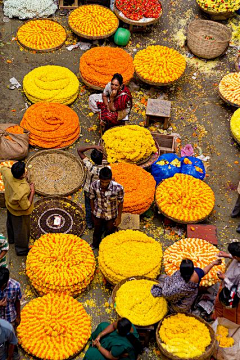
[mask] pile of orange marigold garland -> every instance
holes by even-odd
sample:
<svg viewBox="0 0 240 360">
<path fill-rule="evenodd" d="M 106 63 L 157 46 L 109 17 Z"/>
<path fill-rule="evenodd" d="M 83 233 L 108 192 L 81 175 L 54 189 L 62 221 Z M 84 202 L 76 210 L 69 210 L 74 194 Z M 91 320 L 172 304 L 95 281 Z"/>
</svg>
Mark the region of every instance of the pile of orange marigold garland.
<svg viewBox="0 0 240 360">
<path fill-rule="evenodd" d="M 29 143 L 34 146 L 37 146 L 43 148 L 60 148 L 68 146 L 78 139 L 80 132 L 80 128 L 78 115 L 70 108 L 65 105 L 57 103 L 47 103 L 37 103 L 29 107 L 25 113 L 20 125 L 30 131 Z"/>
<path fill-rule="evenodd" d="M 165 271 L 167 275 L 172 275 L 175 271 L 179 270 L 182 259 L 189 259 L 193 261 L 195 267 L 198 267 L 202 269 L 213 261 L 217 259 L 216 255 L 217 251 L 216 247 L 208 242 L 208 241 L 196 238 L 187 238 L 179 241 L 175 243 L 167 248 L 164 254 L 164 263 Z M 205 275 L 200 284 L 203 286 L 211 286 L 216 283 L 219 279 L 216 272 L 225 272 L 225 263 L 222 259 L 222 264 L 213 267 L 207 275 Z"/>
<path fill-rule="evenodd" d="M 102 88 L 106 86 L 107 83 L 111 81 L 112 77 L 115 73 L 120 73 L 123 77 L 124 83 L 128 83 L 133 76 L 134 72 L 133 60 L 131 56 L 124 50 L 119 48 L 103 47 L 97 47 L 89 50 L 82 55 L 80 59 L 80 71 L 82 76 L 87 82 L 91 84 Z"/>
<path fill-rule="evenodd" d="M 63 360 L 78 354 L 85 346 L 91 334 L 91 326 L 90 317 L 86 312 L 81 303 L 67 295 L 57 295 L 52 293 L 32 300 L 24 307 L 21 313 L 21 324 L 18 326 L 17 331 L 19 342 L 23 349 L 28 353 L 41 359 Z"/>
<path fill-rule="evenodd" d="M 123 211 L 128 213 L 137 214 L 141 214 L 148 210 L 154 200 L 154 196 L 156 183 L 152 175 L 140 167 L 134 164 L 124 163 L 116 163 L 111 165 L 112 170 L 114 179 L 124 187 L 125 194 L 124 197 Z"/>
</svg>

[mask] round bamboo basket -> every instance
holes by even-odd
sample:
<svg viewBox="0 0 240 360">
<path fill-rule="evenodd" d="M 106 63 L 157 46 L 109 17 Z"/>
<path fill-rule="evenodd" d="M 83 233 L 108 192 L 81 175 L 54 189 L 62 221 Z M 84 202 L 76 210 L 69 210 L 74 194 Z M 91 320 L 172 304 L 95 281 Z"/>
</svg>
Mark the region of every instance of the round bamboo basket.
<svg viewBox="0 0 240 360">
<path fill-rule="evenodd" d="M 151 81 L 143 78 L 135 69 L 135 72 L 138 78 L 143 82 L 153 86 L 167 86 L 171 85 L 176 82 L 183 76 L 184 72 L 183 73 L 179 78 L 173 81 L 167 82 L 169 83 L 153 82 Z"/>
<path fill-rule="evenodd" d="M 30 354 L 31 358 L 38 360 L 42 360 L 42 358 L 37 357 L 27 352 L 21 345 L 21 344 L 18 343 L 18 346 L 25 355 L 27 357 L 29 357 Z M 82 351 L 83 351 L 87 344 L 86 344 L 83 349 L 82 349 L 70 357 L 65 360 L 70 360 L 74 359 L 79 355 L 80 355 Z"/>
<path fill-rule="evenodd" d="M 69 23 L 69 18 L 68 21 L 68 25 L 72 31 L 73 32 L 80 37 L 87 39 L 92 40 L 104 39 L 109 37 L 113 35 L 115 33 L 119 26 L 119 21 L 117 17 L 117 25 L 115 29 L 109 33 L 105 35 L 97 36 L 92 36 L 84 34 L 78 31 L 71 27 Z M 101 5 L 97 5 L 100 6 L 109 10 L 110 9 L 106 7 Z M 90 6 L 88 5 L 81 5 L 80 7 L 86 6 Z"/>
<path fill-rule="evenodd" d="M 233 103 L 225 98 L 220 91 L 219 87 L 218 89 L 219 95 L 221 99 L 229 105 L 231 105 L 231 106 L 239 108 L 240 106 L 240 105 Z"/>
<path fill-rule="evenodd" d="M 214 331 L 210 325 L 201 318 L 192 314 L 184 314 L 190 317 L 193 317 L 203 323 L 208 329 L 210 333 L 211 338 L 211 342 L 209 346 L 206 349 L 204 353 L 200 356 L 192 358 L 184 358 L 187 360 L 209 360 L 213 354 L 216 346 L 216 340 Z M 162 343 L 159 333 L 163 320 L 165 319 L 178 314 L 171 314 L 162 319 L 159 323 L 156 330 L 156 338 L 157 344 L 161 353 L 161 356 L 163 356 L 163 359 L 181 360 L 185 359 L 174 355 L 163 348 Z"/>
<path fill-rule="evenodd" d="M 47 49 L 43 49 L 41 50 L 29 47 L 20 41 L 17 35 L 17 40 L 20 45 L 26 49 L 30 51 L 34 51 L 38 53 L 45 53 L 57 50 L 61 48 L 64 44 L 67 38 L 67 33 L 63 26 L 57 21 L 52 19 L 36 18 L 35 19 L 31 19 L 25 22 L 24 23 L 24 24 L 19 27 L 18 30 L 22 27 L 28 22 L 32 22 L 36 20 L 46 20 L 54 22 L 62 26 L 65 31 L 65 35 L 66 35 L 64 40 L 61 44 L 56 47 L 51 48 Z"/>
<path fill-rule="evenodd" d="M 231 17 L 234 16 L 235 12 L 226 11 L 222 12 L 215 12 L 208 10 L 207 10 L 203 8 L 197 3 L 198 7 L 204 12 L 209 15 L 212 19 L 213 20 L 226 20 Z"/>
<path fill-rule="evenodd" d="M 95 90 L 102 91 L 105 89 L 101 87 L 99 87 L 88 82 L 87 83 L 87 79 L 86 81 L 79 70 L 78 76 L 81 82 L 82 82 L 88 87 Z"/>
</svg>

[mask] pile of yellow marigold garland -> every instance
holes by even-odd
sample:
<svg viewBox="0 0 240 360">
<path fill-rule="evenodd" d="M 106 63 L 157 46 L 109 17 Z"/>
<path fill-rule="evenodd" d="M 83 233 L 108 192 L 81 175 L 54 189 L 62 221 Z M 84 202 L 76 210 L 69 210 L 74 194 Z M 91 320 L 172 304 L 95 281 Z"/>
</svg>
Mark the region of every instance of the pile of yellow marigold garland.
<svg viewBox="0 0 240 360">
<path fill-rule="evenodd" d="M 180 266 L 182 260 L 187 258 L 193 261 L 195 267 L 203 268 L 208 265 L 213 261 L 216 260 L 216 255 L 217 251 L 216 247 L 208 242 L 208 241 L 196 238 L 186 238 L 176 242 L 165 250 L 164 257 L 164 263 L 165 271 L 167 275 L 172 275 L 175 271 L 179 270 Z M 201 281 L 201 286 L 211 286 L 216 283 L 219 279 L 216 272 L 225 272 L 225 263 L 223 259 L 221 264 L 213 267 L 210 271 Z"/>
<path fill-rule="evenodd" d="M 79 82 L 75 74 L 67 68 L 59 66 L 51 65 L 47 65 L 36 68 L 30 72 L 24 77 L 23 82 L 23 89 L 25 93 L 28 98 L 32 103 L 43 102 L 52 102 L 66 104 L 66 105 L 72 103 L 77 98 L 79 90 Z"/>
<path fill-rule="evenodd" d="M 93 278 L 96 264 L 93 252 L 91 248 L 87 242 L 76 236 L 71 234 L 45 234 L 36 240 L 27 257 L 26 266 L 26 273 L 35 289 L 39 292 L 40 295 L 52 292 L 57 293 L 65 293 L 71 295 L 76 295 L 81 293 L 89 284 Z"/>
<path fill-rule="evenodd" d="M 117 292 L 115 302 L 116 300 L 116 311 L 121 317 L 125 317 L 131 321 L 134 325 L 143 326 L 147 326 L 156 323 L 162 319 L 166 315 L 167 311 L 167 304 L 166 300 L 162 297 L 153 297 L 151 293 L 151 288 L 156 282 L 148 280 L 143 279 L 141 280 L 134 280 L 128 281 L 121 286 Z"/>
<path fill-rule="evenodd" d="M 155 279 L 160 272 L 162 257 L 162 249 L 161 244 L 154 240 L 154 239 L 139 231 L 129 230 L 123 230 L 110 235 L 106 237 L 101 241 L 99 249 L 99 267 L 103 274 L 111 283 L 116 284 L 126 278 L 133 276 L 144 276 Z"/>
<path fill-rule="evenodd" d="M 189 175 L 177 173 L 172 177 L 164 180 L 159 184 L 156 190 L 156 201 L 161 211 L 167 216 L 177 221 L 188 222 L 196 222 L 207 217 L 210 214 L 214 207 L 215 199 L 212 189 L 204 182 Z"/>
<path fill-rule="evenodd" d="M 156 183 L 152 175 L 140 167 L 134 164 L 122 163 L 116 163 L 111 165 L 111 167 L 114 179 L 124 187 L 125 196 L 124 196 L 123 211 L 128 213 L 137 214 L 141 214 L 148 210 L 154 200 L 154 196 Z"/>
<path fill-rule="evenodd" d="M 238 72 L 233 72 L 235 73 L 230 73 L 224 76 L 221 81 L 219 85 L 219 91 L 220 93 L 224 98 L 230 102 L 240 106 L 240 73 Z"/>
<path fill-rule="evenodd" d="M 104 134 L 102 138 L 104 142 L 105 149 L 107 153 L 107 159 L 109 163 L 120 162 L 125 162 L 136 163 L 146 158 L 152 154 L 152 153 L 157 151 L 154 140 L 149 130 L 137 125 L 129 125 L 125 126 L 120 126 L 107 130 Z"/>
<path fill-rule="evenodd" d="M 96 47 L 87 51 L 81 56 L 80 61 L 80 72 L 84 80 L 91 84 L 102 88 L 106 86 L 107 83 L 111 81 L 112 78 L 115 73 L 120 73 L 123 77 L 123 82 L 128 83 L 133 76 L 134 72 L 133 59 L 127 52 L 120 48 L 104 47 Z"/>
<path fill-rule="evenodd" d="M 230 126 L 232 134 L 236 140 L 237 141 L 240 143 L 240 109 L 236 110 L 231 118 L 230 122 Z"/>
<path fill-rule="evenodd" d="M 85 346 L 91 334 L 91 326 L 90 317 L 86 312 L 81 303 L 67 295 L 48 294 L 48 295 L 31 300 L 23 309 L 21 313 L 21 324 L 18 326 L 17 331 L 19 342 L 23 349 L 28 353 L 41 359 L 46 359 L 59 360 L 66 359 L 79 353 Z"/>
<path fill-rule="evenodd" d="M 198 5 L 205 10 L 207 10 L 213 12 L 233 12 L 239 9 L 240 7 L 240 0 L 197 0 Z"/>
<path fill-rule="evenodd" d="M 25 46 L 37 50 L 45 50 L 54 48 L 58 47 L 63 44 L 66 39 L 66 32 L 64 28 L 60 24 L 55 21 L 44 19 L 40 20 L 38 19 L 29 21 L 20 27 L 17 33 L 17 38 L 20 43 Z"/>
<path fill-rule="evenodd" d="M 95 5 L 90 5 L 80 6 L 70 14 L 68 21 L 70 27 L 74 31 L 83 35 L 92 36 L 104 36 L 113 33 L 117 28 L 119 23 L 117 18 L 115 14 L 109 9 L 99 5 L 93 4 Z"/>
<path fill-rule="evenodd" d="M 15 161 L 4 161 L 0 163 L 0 168 L 4 166 L 11 168 Z M 4 183 L 2 177 L 1 172 L 0 175 L 0 190 L 2 193 L 5 189 Z"/>
<path fill-rule="evenodd" d="M 134 66 L 137 73 L 144 79 L 153 82 L 166 84 L 172 82 L 176 80 L 184 73 L 186 66 L 186 61 L 184 57 L 174 49 L 169 48 L 165 46 L 155 45 L 151 45 L 145 49 L 141 50 L 135 55 L 134 60 Z"/>
<path fill-rule="evenodd" d="M 220 347 L 230 347 L 234 345 L 234 339 L 231 337 L 229 337 L 229 329 L 227 327 L 220 325 L 218 325 L 217 328 L 216 336 L 216 340 L 218 341 Z"/>
<path fill-rule="evenodd" d="M 209 330 L 206 325 L 195 318 L 187 315 L 178 313 L 177 315 L 173 315 L 164 319 L 160 328 L 159 334 L 161 339 L 163 343 L 161 345 L 170 353 L 181 358 L 189 359 L 194 358 L 200 356 L 204 353 L 206 349 L 211 343 L 211 338 Z"/>
</svg>

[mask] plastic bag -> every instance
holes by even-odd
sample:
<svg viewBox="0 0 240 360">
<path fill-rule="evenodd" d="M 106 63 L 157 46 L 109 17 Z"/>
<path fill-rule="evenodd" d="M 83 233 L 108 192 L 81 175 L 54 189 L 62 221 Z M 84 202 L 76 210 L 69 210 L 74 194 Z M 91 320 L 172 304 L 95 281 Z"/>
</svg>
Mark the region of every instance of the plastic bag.
<svg viewBox="0 0 240 360">
<path fill-rule="evenodd" d="M 203 180 L 205 176 L 206 173 L 205 168 L 203 163 L 200 159 L 193 157 L 187 157 L 187 156 L 181 158 L 181 173 L 185 174 L 190 175 L 198 179 L 199 179 Z"/>
<path fill-rule="evenodd" d="M 166 179 L 172 177 L 177 173 L 181 173 L 181 160 L 177 155 L 172 153 L 168 153 L 168 154 L 161 155 L 158 159 L 151 167 L 151 173 L 153 176 L 155 180 L 157 185 L 164 179 Z"/>
<path fill-rule="evenodd" d="M 29 133 L 28 131 L 24 129 L 24 133 L 22 134 L 13 134 L 6 131 L 7 128 L 17 125 L 18 124 L 0 124 L 0 160 L 20 160 L 24 158 L 28 155 L 29 141 Z M 5 136 L 8 136 L 12 139 L 10 139 Z"/>
</svg>

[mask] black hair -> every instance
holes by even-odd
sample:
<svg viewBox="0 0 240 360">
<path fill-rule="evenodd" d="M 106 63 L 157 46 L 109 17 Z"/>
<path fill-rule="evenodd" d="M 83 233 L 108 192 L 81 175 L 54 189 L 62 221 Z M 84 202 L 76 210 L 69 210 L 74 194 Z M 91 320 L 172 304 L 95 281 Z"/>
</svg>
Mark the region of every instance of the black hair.
<svg viewBox="0 0 240 360">
<path fill-rule="evenodd" d="M 102 163 L 103 157 L 103 153 L 96 149 L 93 149 L 91 153 L 91 160 L 97 165 L 101 165 Z"/>
<path fill-rule="evenodd" d="M 11 168 L 11 172 L 14 178 L 19 179 L 24 175 L 25 171 L 25 163 L 21 161 L 17 161 L 19 162 L 14 163 Z"/>
<path fill-rule="evenodd" d="M 112 172 L 110 168 L 109 167 L 105 167 L 101 169 L 99 173 L 99 179 L 102 180 L 111 180 L 112 178 Z"/>
<path fill-rule="evenodd" d="M 120 336 L 124 336 L 126 337 L 133 347 L 135 352 L 136 358 L 137 356 L 137 355 L 142 353 L 143 351 L 143 347 L 140 341 L 130 332 L 131 330 L 132 325 L 130 321 L 126 318 L 122 317 L 124 318 L 119 319 L 117 323 L 117 327 L 118 333 Z"/>
<path fill-rule="evenodd" d="M 193 260 L 187 259 L 183 259 L 180 266 L 180 271 L 182 278 L 186 281 L 184 282 L 188 283 L 190 279 L 194 272 L 194 265 L 192 261 Z"/>
<path fill-rule="evenodd" d="M 7 283 L 9 279 L 9 270 L 6 268 L 1 266 L 0 269 L 0 287 L 1 289 L 3 285 L 7 284 Z"/>
<path fill-rule="evenodd" d="M 120 85 L 120 87 L 123 83 L 123 78 L 121 74 L 117 73 L 116 72 L 113 76 L 111 81 L 115 80 L 114 79 L 118 80 L 118 81 Z"/>
<path fill-rule="evenodd" d="M 240 257 L 240 242 L 232 242 L 234 243 L 230 243 L 228 246 L 228 249 L 229 253 L 233 256 Z"/>
</svg>

